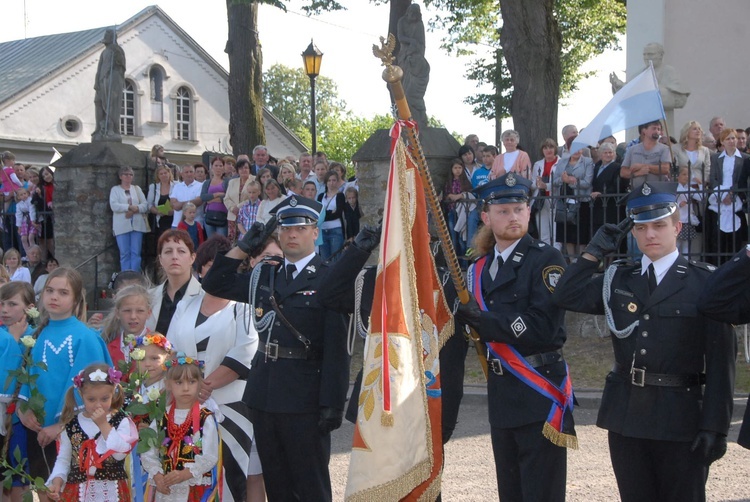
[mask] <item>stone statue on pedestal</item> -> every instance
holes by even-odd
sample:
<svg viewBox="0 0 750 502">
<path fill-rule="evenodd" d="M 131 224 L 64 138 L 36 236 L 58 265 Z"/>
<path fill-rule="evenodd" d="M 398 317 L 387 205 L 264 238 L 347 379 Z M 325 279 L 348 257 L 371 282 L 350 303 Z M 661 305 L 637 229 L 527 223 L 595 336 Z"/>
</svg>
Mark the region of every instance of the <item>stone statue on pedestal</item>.
<svg viewBox="0 0 750 502">
<path fill-rule="evenodd" d="M 676 109 L 684 107 L 690 94 L 689 89 L 681 82 L 675 69 L 671 66 L 663 64 L 664 49 L 662 45 L 658 43 L 652 42 L 645 46 L 643 52 L 644 63 L 647 67 L 650 60 L 653 64 L 659 87 L 663 105 L 666 112 L 670 112 Z M 613 94 L 617 92 L 624 84 L 613 71 L 610 75 L 610 79 Z"/>
<path fill-rule="evenodd" d="M 120 128 L 120 118 L 125 77 L 126 60 L 123 49 L 117 43 L 115 29 L 107 29 L 103 41 L 105 45 L 99 60 L 94 88 L 96 92 L 95 97 L 95 109 L 96 121 L 95 130 L 92 136 L 92 141 L 121 141 Z"/>
<path fill-rule="evenodd" d="M 424 130 L 427 126 L 427 117 L 424 97 L 429 80 L 430 67 L 425 57 L 425 30 L 419 5 L 410 4 L 404 16 L 399 19 L 397 26 L 397 36 L 400 46 L 397 61 L 398 66 L 402 69 L 404 74 L 402 83 L 410 110 L 420 129 Z"/>
</svg>

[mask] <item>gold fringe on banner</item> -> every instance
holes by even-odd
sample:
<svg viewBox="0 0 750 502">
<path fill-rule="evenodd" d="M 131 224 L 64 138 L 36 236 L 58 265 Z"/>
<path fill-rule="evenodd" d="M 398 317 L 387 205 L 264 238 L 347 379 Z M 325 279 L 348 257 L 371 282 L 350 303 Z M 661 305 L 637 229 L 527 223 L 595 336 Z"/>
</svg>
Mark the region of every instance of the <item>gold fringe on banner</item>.
<svg viewBox="0 0 750 502">
<path fill-rule="evenodd" d="M 575 435 L 567 434 L 557 430 L 547 422 L 545 422 L 543 428 L 543 436 L 557 446 L 569 448 L 577 450 L 578 448 L 578 440 Z"/>
<path fill-rule="evenodd" d="M 386 411 L 382 411 L 381 414 L 381 425 L 384 427 L 393 427 L 394 423 L 394 418 L 392 412 Z"/>
</svg>

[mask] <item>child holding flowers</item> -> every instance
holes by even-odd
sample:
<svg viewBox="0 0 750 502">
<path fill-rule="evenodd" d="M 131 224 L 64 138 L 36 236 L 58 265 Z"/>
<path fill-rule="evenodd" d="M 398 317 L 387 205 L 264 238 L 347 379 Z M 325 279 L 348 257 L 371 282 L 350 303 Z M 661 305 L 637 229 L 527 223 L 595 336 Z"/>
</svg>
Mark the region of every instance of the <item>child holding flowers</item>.
<svg viewBox="0 0 750 502">
<path fill-rule="evenodd" d="M 54 467 L 47 483 L 50 489 L 49 498 L 53 500 L 76 501 L 131 501 L 130 489 L 124 465 L 125 458 L 138 440 L 136 425 L 120 409 L 123 403 L 123 391 L 120 385 L 121 372 L 105 364 L 91 364 L 78 373 L 73 379 L 73 384 L 65 394 L 65 403 L 60 421 L 65 425 L 60 440 L 60 448 Z M 80 396 L 84 404 L 84 411 L 77 414 L 76 391 Z"/>
<path fill-rule="evenodd" d="M 142 455 L 143 466 L 149 474 L 149 480 L 156 490 L 155 501 L 221 500 L 221 496 L 216 489 L 222 485 L 215 468 L 219 458 L 219 441 L 216 423 L 212 412 L 201 406 L 198 397 L 202 381 L 202 363 L 178 351 L 175 357 L 166 361 L 166 386 L 169 398 L 168 411 L 158 420 L 151 424 L 151 429 L 164 431 L 165 440 L 156 447 L 152 448 Z"/>
<path fill-rule="evenodd" d="M 159 333 L 153 332 L 133 338 L 130 344 L 130 357 L 136 364 L 136 371 L 143 379 L 138 393 L 142 396 L 143 402 L 156 401 L 165 389 L 164 377 L 165 373 L 163 366 L 167 359 L 171 354 L 172 346 L 165 336 Z"/>
<path fill-rule="evenodd" d="M 29 472 L 32 477 L 48 478 L 57 456 L 55 441 L 65 427 L 65 422 L 59 422 L 66 386 L 82 369 L 95 362 L 103 362 L 109 366 L 112 362 L 103 340 L 76 317 L 85 315 L 82 278 L 77 271 L 67 268 L 59 268 L 50 273 L 41 297 L 43 310 L 40 323 L 34 334 L 36 341 L 30 352 L 32 364 L 28 371 L 30 376 L 36 378 L 32 385 L 24 385 L 21 389 L 19 396 L 28 402 L 28 407 L 21 405 L 16 412 L 26 428 L 29 465 Z M 49 498 L 40 491 L 39 500 L 44 502 Z"/>
</svg>

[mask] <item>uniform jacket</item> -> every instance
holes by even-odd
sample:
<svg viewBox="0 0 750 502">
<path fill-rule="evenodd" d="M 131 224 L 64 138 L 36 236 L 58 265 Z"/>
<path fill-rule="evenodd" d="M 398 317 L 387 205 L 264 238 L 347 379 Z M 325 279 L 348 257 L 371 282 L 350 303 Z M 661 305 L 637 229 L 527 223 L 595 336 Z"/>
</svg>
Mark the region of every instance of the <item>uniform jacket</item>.
<svg viewBox="0 0 750 502">
<path fill-rule="evenodd" d="M 557 249 L 526 235 L 519 242 L 511 255 L 498 272 L 494 282 L 489 277 L 490 260 L 485 264 L 482 280 L 482 292 L 488 311 L 482 313 L 479 333 L 483 341 L 495 341 L 512 345 L 523 357 L 561 349 L 566 339 L 564 324 L 564 311 L 553 305 L 551 299 L 555 284 L 564 269 L 564 259 Z M 509 373 L 500 376 L 490 371 L 488 382 L 489 412 L 490 423 L 493 427 L 510 428 L 544 421 L 550 412 L 551 402 Z M 566 373 L 564 361 L 535 369 L 559 386 Z M 494 249 L 489 256 L 494 259 Z"/>
<path fill-rule="evenodd" d="M 638 320 L 639 324 L 629 336 L 622 339 L 612 336 L 615 362 L 626 368 L 645 368 L 647 372 L 675 375 L 699 374 L 705 370 L 706 378 L 705 391 L 698 385 L 687 387 L 634 386 L 630 376 L 612 372 L 607 376 L 597 424 L 601 427 L 628 437 L 674 441 L 692 441 L 699 429 L 727 434 L 732 412 L 736 342 L 730 325 L 711 320 L 698 312 L 698 296 L 711 275 L 708 266 L 679 257 L 665 275 L 653 295 L 649 295 L 647 277 L 641 275 L 641 263 L 627 262 L 619 266 L 611 284 L 610 305 L 616 328 L 622 329 Z M 593 276 L 599 264 L 580 258 L 567 269 L 554 294 L 554 302 L 569 310 L 599 315 L 604 313 L 602 293 L 603 276 Z"/>
<path fill-rule="evenodd" d="M 258 350 L 253 360 L 243 400 L 253 409 L 273 413 L 318 413 L 321 407 L 330 407 L 343 410 L 349 383 L 349 358 L 346 345 L 346 328 L 342 315 L 324 307 L 321 301 L 321 290 L 327 288 L 328 267 L 317 254 L 289 285 L 282 268 L 277 272 L 271 265 L 262 265 L 255 304 L 251 306 L 251 316 L 262 316 L 273 310 L 269 299 L 271 295 L 271 275 L 274 274 L 274 294 L 280 310 L 292 325 L 311 342 L 311 349 L 319 355 L 314 360 L 284 359 L 272 360 Z M 217 255 L 213 265 L 203 281 L 203 288 L 213 295 L 241 302 L 249 302 L 250 275 L 235 272 L 241 261 Z M 301 348 L 305 347 L 277 317 L 271 328 L 270 341 L 278 343 L 280 347 Z M 268 330 L 258 333 L 261 342 L 269 343 Z"/>
</svg>

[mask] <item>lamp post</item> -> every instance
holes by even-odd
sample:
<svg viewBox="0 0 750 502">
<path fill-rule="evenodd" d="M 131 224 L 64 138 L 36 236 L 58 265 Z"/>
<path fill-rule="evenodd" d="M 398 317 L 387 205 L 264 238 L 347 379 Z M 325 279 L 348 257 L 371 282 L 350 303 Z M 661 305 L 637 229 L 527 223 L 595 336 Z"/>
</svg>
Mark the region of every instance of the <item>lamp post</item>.
<svg viewBox="0 0 750 502">
<path fill-rule="evenodd" d="M 319 74 L 323 53 L 320 52 L 311 39 L 311 42 L 307 48 L 302 54 L 305 71 L 310 78 L 311 94 L 311 125 L 312 147 L 312 154 L 315 155 L 317 151 L 316 128 L 315 90 L 315 79 Z"/>
</svg>

